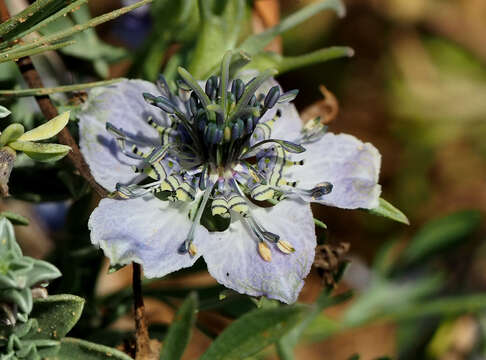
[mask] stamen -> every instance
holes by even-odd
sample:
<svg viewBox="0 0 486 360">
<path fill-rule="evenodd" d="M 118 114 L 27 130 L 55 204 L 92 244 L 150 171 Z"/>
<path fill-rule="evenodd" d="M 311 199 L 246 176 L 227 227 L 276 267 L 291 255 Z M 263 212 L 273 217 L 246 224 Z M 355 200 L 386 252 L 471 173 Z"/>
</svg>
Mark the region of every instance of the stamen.
<svg viewBox="0 0 486 360">
<path fill-rule="evenodd" d="M 269 109 L 273 108 L 279 99 L 280 97 L 280 90 L 279 86 L 273 86 L 267 94 L 264 101 L 264 107 L 265 109 Z"/>
<path fill-rule="evenodd" d="M 258 249 L 259 253 L 263 260 L 267 262 L 271 262 L 272 258 L 271 251 L 268 245 L 264 242 L 260 241 L 258 245 Z"/>
<path fill-rule="evenodd" d="M 208 200 L 212 191 L 212 186 L 206 189 L 204 193 L 201 201 L 198 208 L 189 232 L 183 244 L 178 248 L 179 253 L 184 254 L 189 252 L 191 256 L 195 256 L 195 247 L 193 247 L 193 251 L 190 251 L 192 243 L 194 239 L 195 227 L 199 225 L 203 212 L 206 206 Z"/>
<path fill-rule="evenodd" d="M 290 254 L 294 252 L 295 252 L 295 250 L 292 245 L 288 242 L 284 240 L 279 240 L 277 243 L 277 248 L 282 252 L 286 254 Z"/>
</svg>

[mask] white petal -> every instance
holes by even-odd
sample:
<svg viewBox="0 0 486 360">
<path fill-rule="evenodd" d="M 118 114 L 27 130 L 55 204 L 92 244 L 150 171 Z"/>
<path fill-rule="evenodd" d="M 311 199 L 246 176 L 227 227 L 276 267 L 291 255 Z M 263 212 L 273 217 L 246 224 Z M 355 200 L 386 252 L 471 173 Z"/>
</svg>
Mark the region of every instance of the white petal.
<svg viewBox="0 0 486 360">
<path fill-rule="evenodd" d="M 188 254 L 178 254 L 178 248 L 185 240 L 191 225 L 188 217 L 189 205 L 179 202 L 175 203 L 163 201 L 152 197 L 148 199 L 141 198 L 126 200 L 103 199 L 91 215 L 88 225 L 91 231 L 91 240 L 93 244 L 102 248 L 106 256 L 110 258 L 112 264 L 119 264 L 124 265 L 134 261 L 143 265 L 145 276 L 150 278 L 155 277 L 161 277 L 176 270 L 193 265 L 199 256 L 199 252 L 193 258 Z M 194 243 L 196 247 L 207 239 L 208 232 L 203 226 L 197 226 Z"/>
<path fill-rule="evenodd" d="M 130 169 L 130 165 L 138 164 L 137 160 L 130 159 L 121 153 L 114 138 L 106 131 L 106 123 L 110 122 L 116 127 L 121 128 L 130 135 L 134 135 L 136 139 L 151 144 L 160 144 L 160 139 L 156 130 L 146 123 L 146 119 L 151 116 L 164 124 L 164 119 L 161 111 L 145 102 L 142 93 L 149 92 L 155 95 L 160 94 L 155 85 L 149 82 L 140 80 L 125 80 L 110 86 L 96 88 L 90 91 L 88 100 L 84 105 L 79 115 L 80 141 L 80 148 L 97 182 L 109 190 L 113 190 L 117 182 L 129 184 L 137 175 Z"/>
<path fill-rule="evenodd" d="M 377 206 L 382 187 L 378 183 L 381 161 L 381 156 L 376 148 L 371 143 L 364 143 L 353 136 L 346 134 L 339 134 L 327 133 L 319 140 L 313 143 L 305 144 L 306 152 L 301 155 L 305 160 L 304 166 L 293 166 L 288 177 L 298 181 L 298 187 L 309 189 L 322 182 L 330 182 L 333 186 L 332 192 L 322 197 L 319 203 L 348 209 L 363 208 L 373 208 Z"/>
<path fill-rule="evenodd" d="M 262 208 L 252 207 L 252 215 L 267 230 L 279 235 L 281 239 L 290 242 L 295 249 L 294 253 L 286 255 L 279 251 L 275 244 L 269 244 L 272 252 L 272 259 L 269 263 L 262 259 L 258 252 L 258 241 L 249 228 L 240 220 L 233 222 L 227 231 L 210 233 L 209 239 L 200 246 L 204 246 L 203 255 L 211 275 L 220 283 L 231 289 L 254 296 L 265 296 L 288 303 L 295 302 L 304 283 L 304 279 L 309 272 L 315 255 L 316 238 L 313 218 L 309 204 L 292 200 L 286 200 L 271 208 Z"/>
</svg>

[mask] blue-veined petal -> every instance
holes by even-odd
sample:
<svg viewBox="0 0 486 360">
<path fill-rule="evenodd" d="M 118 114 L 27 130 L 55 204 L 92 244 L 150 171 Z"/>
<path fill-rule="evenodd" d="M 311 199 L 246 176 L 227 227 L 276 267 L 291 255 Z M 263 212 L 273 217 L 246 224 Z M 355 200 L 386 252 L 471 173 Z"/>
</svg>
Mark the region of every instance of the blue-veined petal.
<svg viewBox="0 0 486 360">
<path fill-rule="evenodd" d="M 132 172 L 129 166 L 139 164 L 138 160 L 130 159 L 121 153 L 114 138 L 106 129 L 106 123 L 109 122 L 116 127 L 122 129 L 129 135 L 134 136 L 136 140 L 153 145 L 161 143 L 157 131 L 147 124 L 146 119 L 150 116 L 164 124 L 167 120 L 163 116 L 161 111 L 154 107 L 148 105 L 145 101 L 142 94 L 147 91 L 158 96 L 159 92 L 155 85 L 149 82 L 140 80 L 124 80 L 116 84 L 91 90 L 87 101 L 79 114 L 80 140 L 80 148 L 97 182 L 109 190 L 113 190 L 116 183 L 127 183 L 133 180 L 137 175 Z M 140 150 L 144 150 L 144 146 L 139 146 Z"/>
<path fill-rule="evenodd" d="M 258 251 L 258 241 L 247 225 L 238 217 L 225 232 L 211 232 L 208 240 L 201 244 L 204 248 L 202 252 L 210 273 L 218 282 L 231 289 L 254 296 L 265 296 L 288 303 L 295 302 L 304 283 L 304 279 L 309 272 L 314 259 L 316 240 L 313 218 L 309 204 L 293 200 L 285 200 L 273 207 L 267 208 L 251 207 L 251 214 L 266 230 L 279 235 L 281 239 L 287 241 L 295 248 L 295 252 L 288 254 L 282 253 L 275 244 L 267 243 L 271 250 L 271 262 L 264 261 Z"/>
<path fill-rule="evenodd" d="M 372 144 L 363 142 L 351 135 L 327 133 L 316 142 L 305 144 L 306 152 L 297 158 L 305 158 L 304 166 L 293 166 L 287 175 L 293 180 L 298 180 L 298 188 L 310 189 L 322 182 L 330 182 L 333 186 L 331 192 L 315 202 L 347 209 L 364 208 L 373 208 L 377 206 L 381 191 L 381 187 L 378 183 L 381 161 L 381 155 Z"/>
<path fill-rule="evenodd" d="M 134 261 L 143 265 L 145 276 L 150 278 L 163 276 L 167 274 L 192 265 L 200 255 L 199 251 L 194 258 L 188 254 L 179 254 L 178 249 L 185 239 L 190 230 L 191 224 L 188 215 L 190 205 L 180 202 L 161 201 L 156 198 L 149 196 L 145 198 L 139 198 L 128 200 L 103 199 L 91 215 L 88 225 L 91 231 L 91 242 L 103 249 L 105 255 L 110 259 L 112 264 L 119 264 L 124 265 Z M 199 243 L 207 241 L 208 231 L 199 225 L 196 229 L 194 244 L 199 249 Z"/>
</svg>

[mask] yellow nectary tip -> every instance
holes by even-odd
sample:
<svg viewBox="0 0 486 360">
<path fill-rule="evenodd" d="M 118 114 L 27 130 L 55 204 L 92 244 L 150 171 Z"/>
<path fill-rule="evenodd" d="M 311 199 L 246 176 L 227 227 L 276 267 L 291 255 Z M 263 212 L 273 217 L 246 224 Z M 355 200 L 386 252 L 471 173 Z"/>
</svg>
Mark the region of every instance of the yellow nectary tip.
<svg viewBox="0 0 486 360">
<path fill-rule="evenodd" d="M 197 253 L 197 249 L 196 247 L 192 242 L 189 247 L 189 253 L 191 256 L 195 256 Z"/>
<path fill-rule="evenodd" d="M 259 253 L 263 260 L 269 262 L 272 260 L 271 251 L 269 247 L 266 243 L 262 242 L 259 242 L 258 249 Z"/>
<path fill-rule="evenodd" d="M 277 246 L 280 251 L 286 254 L 290 254 L 294 252 L 295 250 L 289 242 L 283 240 L 279 240 L 277 243 Z"/>
<path fill-rule="evenodd" d="M 229 142 L 231 139 L 231 130 L 227 125 L 224 129 L 224 138 L 225 142 Z"/>
</svg>

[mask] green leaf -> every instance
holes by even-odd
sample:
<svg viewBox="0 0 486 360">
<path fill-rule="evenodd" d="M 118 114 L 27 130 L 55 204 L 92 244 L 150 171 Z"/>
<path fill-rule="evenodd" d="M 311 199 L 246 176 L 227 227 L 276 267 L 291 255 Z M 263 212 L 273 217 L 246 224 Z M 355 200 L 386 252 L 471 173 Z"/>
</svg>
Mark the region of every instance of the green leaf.
<svg viewBox="0 0 486 360">
<path fill-rule="evenodd" d="M 30 288 L 24 288 L 22 289 L 8 289 L 0 290 L 0 301 L 10 303 L 17 305 L 21 313 L 28 314 L 31 312 L 33 304 L 32 296 Z"/>
<path fill-rule="evenodd" d="M 64 157 L 72 149 L 68 146 L 59 144 L 43 143 L 38 143 L 27 141 L 15 141 L 9 144 L 9 146 L 18 151 L 23 151 L 26 155 L 35 160 L 43 162 L 47 162 L 56 161 Z"/>
<path fill-rule="evenodd" d="M 261 33 L 248 37 L 239 48 L 240 49 L 252 55 L 254 55 L 263 50 L 272 40 L 275 37 L 302 23 L 311 17 L 324 10 L 329 9 L 333 9 L 341 18 L 345 13 L 345 9 L 343 3 L 339 0 L 326 0 L 314 3 L 303 8 L 284 19 L 277 25 Z"/>
<path fill-rule="evenodd" d="M 74 338 L 64 338 L 61 342 L 61 348 L 58 354 L 58 360 L 100 360 L 102 359 L 107 360 L 133 360 L 131 357 L 120 351 L 110 347 Z"/>
<path fill-rule="evenodd" d="M 162 350 L 160 354 L 160 360 L 176 360 L 181 358 L 186 347 L 190 341 L 192 328 L 195 322 L 198 302 L 196 293 L 191 293 L 179 309 L 176 314 L 173 322 L 169 328 L 168 332 L 164 340 Z"/>
<path fill-rule="evenodd" d="M 409 245 L 403 253 L 401 259 L 404 264 L 408 264 L 415 263 L 422 260 L 426 257 L 462 241 L 473 233 L 479 227 L 482 217 L 479 211 L 471 210 L 466 210 L 457 212 L 452 214 L 432 221 L 426 224 L 412 239 Z"/>
<path fill-rule="evenodd" d="M 13 227 L 11 223 L 8 219 L 4 218 L 0 218 L 0 254 L 4 254 L 8 252 L 8 251 L 12 251 L 15 257 L 22 257 L 22 252 L 20 247 L 16 241 Z"/>
<path fill-rule="evenodd" d="M 349 292 L 340 294 L 331 298 L 330 289 L 324 289 L 317 300 L 307 312 L 303 320 L 299 322 L 286 334 L 277 342 L 277 350 L 281 360 L 290 360 L 294 358 L 293 351 L 303 333 L 313 321 L 324 309 L 341 303 L 349 299 L 353 295 Z"/>
<path fill-rule="evenodd" d="M 350 57 L 354 55 L 354 51 L 351 48 L 342 46 L 335 46 L 326 48 L 302 55 L 285 57 L 280 54 L 272 52 L 265 52 L 256 54 L 251 61 L 244 69 L 255 69 L 259 71 L 262 71 L 269 68 L 277 69 L 280 74 L 303 67 L 328 61 L 334 59 L 345 57 Z"/>
<path fill-rule="evenodd" d="M 45 123 L 25 133 L 17 139 L 20 141 L 35 141 L 47 139 L 52 137 L 56 135 L 66 126 L 69 121 L 70 114 L 69 110 L 57 116 Z"/>
<path fill-rule="evenodd" d="M 270 309 L 260 309 L 254 310 L 244 315 L 233 323 L 213 342 L 209 348 L 199 360 L 217 360 L 244 359 L 258 352 L 267 346 L 277 341 L 295 326 L 295 324 L 301 320 L 308 310 L 308 307 L 300 305 L 288 306 Z"/>
<path fill-rule="evenodd" d="M 29 287 L 33 286 L 38 283 L 52 280 L 58 278 L 62 275 L 60 271 L 55 266 L 48 262 L 41 260 L 36 259 L 32 259 L 33 263 L 33 268 L 28 272 L 27 277 L 26 286 Z"/>
<path fill-rule="evenodd" d="M 377 279 L 373 282 L 371 287 L 354 301 L 352 306 L 348 308 L 342 319 L 342 324 L 346 326 L 358 326 L 388 315 L 393 312 L 399 312 L 419 302 L 419 300 L 436 292 L 443 285 L 442 276 L 436 274 L 432 276 L 428 276 L 415 281 L 400 281 L 394 282 L 387 280 Z"/>
<path fill-rule="evenodd" d="M 38 321 L 39 327 L 38 331 L 29 338 L 36 339 L 43 339 L 50 338 L 55 340 L 63 338 L 74 326 L 80 318 L 84 305 L 84 299 L 73 295 L 62 294 L 50 296 L 45 299 L 36 299 L 30 317 L 34 318 Z"/>
<path fill-rule="evenodd" d="M 212 13 L 211 1 L 205 0 L 198 1 L 201 18 L 201 23 L 193 54 L 188 67 L 189 71 L 193 74 L 196 79 L 203 79 L 210 73 L 213 68 L 219 64 L 223 56 L 227 51 L 235 48 L 239 33 L 245 18 L 245 0 L 232 0 L 226 1 L 223 13 L 219 15 Z"/>
<path fill-rule="evenodd" d="M 8 117 L 7 116 L 11 113 L 8 109 L 3 106 L 0 105 L 0 118 Z"/>
<path fill-rule="evenodd" d="M 378 207 L 368 210 L 371 214 L 385 217 L 404 224 L 409 225 L 410 223 L 407 217 L 401 211 L 396 208 L 391 204 L 382 198 L 380 198 Z"/>
<path fill-rule="evenodd" d="M 19 214 L 12 212 L 8 211 L 4 211 L 0 213 L 0 217 L 4 217 L 8 219 L 15 225 L 29 225 L 29 219 Z"/>
<path fill-rule="evenodd" d="M 4 130 L 1 134 L 0 137 L 0 147 L 8 144 L 16 140 L 24 133 L 24 129 L 23 125 L 16 123 L 10 125 L 6 128 Z"/>
</svg>

